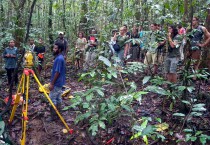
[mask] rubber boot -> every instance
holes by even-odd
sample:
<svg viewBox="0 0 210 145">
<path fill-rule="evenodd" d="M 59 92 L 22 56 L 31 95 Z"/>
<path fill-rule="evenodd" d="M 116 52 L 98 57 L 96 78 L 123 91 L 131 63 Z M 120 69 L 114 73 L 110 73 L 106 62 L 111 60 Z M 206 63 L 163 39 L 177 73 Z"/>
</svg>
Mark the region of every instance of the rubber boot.
<svg viewBox="0 0 210 145">
<path fill-rule="evenodd" d="M 53 107 L 51 105 L 50 110 L 50 116 L 45 120 L 48 122 L 49 122 L 53 121 L 57 119 L 57 115 Z"/>
</svg>

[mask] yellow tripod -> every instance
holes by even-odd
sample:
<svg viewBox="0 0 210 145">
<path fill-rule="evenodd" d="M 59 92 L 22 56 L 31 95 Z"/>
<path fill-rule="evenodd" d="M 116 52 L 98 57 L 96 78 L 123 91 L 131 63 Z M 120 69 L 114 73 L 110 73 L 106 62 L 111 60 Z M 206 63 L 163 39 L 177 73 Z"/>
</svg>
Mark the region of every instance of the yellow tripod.
<svg viewBox="0 0 210 145">
<path fill-rule="evenodd" d="M 45 90 L 43 86 L 40 82 L 39 80 L 32 69 L 31 68 L 33 65 L 33 56 L 31 52 L 28 52 L 24 55 L 25 59 L 25 67 L 22 74 L 20 82 L 18 86 L 15 103 L 13 107 L 12 112 L 9 119 L 9 123 L 11 123 L 12 122 L 18 105 L 20 100 L 20 98 L 23 94 L 24 98 L 24 99 L 22 107 L 22 133 L 20 143 L 21 141 L 21 145 L 25 145 L 26 139 L 26 128 L 28 120 L 28 114 L 27 116 L 28 110 L 28 98 L 30 79 L 30 75 L 32 75 L 37 83 L 38 83 L 39 87 L 41 87 L 44 92 L 44 94 L 47 99 L 56 112 L 60 119 L 63 123 L 70 134 L 74 133 L 73 132 L 73 129 L 70 129 L 64 119 L 59 112 L 56 107 L 53 103 L 48 95 Z"/>
</svg>

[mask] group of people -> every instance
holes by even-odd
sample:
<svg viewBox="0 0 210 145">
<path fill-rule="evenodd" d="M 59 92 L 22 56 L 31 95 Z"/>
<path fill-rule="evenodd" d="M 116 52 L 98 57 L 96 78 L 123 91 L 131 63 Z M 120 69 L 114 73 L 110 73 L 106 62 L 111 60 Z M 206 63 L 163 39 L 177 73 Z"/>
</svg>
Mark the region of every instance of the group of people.
<svg viewBox="0 0 210 145">
<path fill-rule="evenodd" d="M 179 26 L 177 27 L 172 25 L 168 26 L 167 35 L 162 31 L 160 25 L 153 23 L 149 26 L 151 31 L 143 31 L 135 26 L 133 26 L 131 34 L 128 30 L 127 25 L 120 27 L 119 32 L 117 30 L 113 31 L 113 36 L 110 42 L 110 47 L 114 54 L 118 60 L 117 62 L 120 66 L 124 66 L 127 59 L 133 61 L 142 61 L 145 65 L 153 67 L 153 74 L 157 74 L 158 64 L 162 58 L 161 54 L 164 47 L 167 49 L 166 57 L 164 60 L 164 67 L 166 79 L 171 82 L 177 82 L 177 65 L 180 59 L 183 59 L 183 47 L 185 43 L 186 39 L 185 33 L 189 30 L 185 30 L 183 27 Z M 64 32 L 59 32 L 59 38 L 54 42 L 53 51 L 54 58 L 50 82 L 50 97 L 55 105 L 59 109 L 61 106 L 62 98 L 61 100 L 62 88 L 65 83 L 66 63 L 66 57 L 68 53 L 68 43 L 66 39 L 64 39 Z M 76 57 L 75 64 L 78 69 L 82 68 L 85 70 L 94 67 L 98 51 L 97 52 L 98 42 L 96 35 L 96 30 L 92 29 L 90 35 L 86 40 L 83 32 L 79 32 L 78 37 L 76 41 L 76 49 L 75 53 Z M 190 42 L 191 46 L 188 52 L 190 58 L 195 60 L 194 65 L 195 71 L 199 68 L 201 57 L 201 52 L 203 47 L 207 46 L 210 42 L 210 34 L 204 26 L 199 25 L 199 19 L 195 16 L 192 21 L 192 28 L 191 32 L 193 37 L 190 38 Z M 18 51 L 17 47 L 15 47 L 15 40 L 10 40 L 8 47 L 4 49 L 3 57 L 5 58 L 5 68 L 7 72 L 8 84 L 11 84 L 12 75 L 17 67 Z M 40 38 L 37 45 L 34 44 L 34 40 L 32 39 L 29 40 L 29 46 L 31 51 L 34 52 L 39 63 L 38 67 L 39 73 L 41 72 L 43 60 L 44 60 L 45 48 L 43 44 L 43 40 Z M 55 112 L 51 106 L 51 117 L 49 120 L 55 119 Z M 18 77 L 19 76 L 15 75 L 15 84 L 18 85 Z M 205 37 L 205 40 L 202 38 Z"/>
<path fill-rule="evenodd" d="M 131 33 L 127 31 L 127 26 L 120 27 L 119 32 L 115 30 L 110 42 L 110 46 L 120 61 L 120 65 L 125 66 L 125 59 L 133 61 L 142 61 L 148 68 L 145 73 L 149 73 L 152 69 L 152 74 L 157 74 L 159 64 L 162 63 L 164 64 L 164 73 L 167 80 L 171 82 L 177 82 L 177 67 L 179 62 L 191 58 L 193 61 L 194 69 L 198 70 L 202 57 L 201 53 L 203 47 L 207 46 L 210 42 L 210 34 L 205 27 L 200 25 L 198 17 L 193 17 L 192 22 L 192 30 L 186 30 L 180 25 L 177 26 L 173 25 L 168 26 L 166 35 L 165 33 L 158 24 L 154 23 L 150 24 L 150 31 L 142 31 L 141 26 L 139 30 L 135 25 L 132 29 Z M 184 54 L 184 46 L 186 43 L 187 37 L 186 33 L 192 33 L 190 38 L 190 49 L 186 50 L 187 54 Z"/>
<path fill-rule="evenodd" d="M 58 39 L 54 42 L 53 49 L 53 54 L 54 58 L 49 87 L 50 93 L 49 95 L 52 101 L 59 111 L 60 109 L 61 111 L 61 107 L 62 97 L 61 99 L 62 92 L 62 88 L 65 84 L 66 76 L 65 78 L 66 70 L 66 64 L 65 59 L 67 47 L 67 41 L 63 39 L 63 37 L 64 33 L 61 32 Z M 8 85 L 13 85 L 12 78 L 13 75 L 15 79 L 14 81 L 16 86 L 18 85 L 18 73 L 14 73 L 18 68 L 17 64 L 18 58 L 18 49 L 15 45 L 15 40 L 11 39 L 9 43 L 9 46 L 4 49 L 3 56 L 5 60 L 5 68 L 7 72 L 8 81 Z M 35 57 L 34 61 L 38 61 L 38 72 L 40 73 L 42 68 L 42 64 L 44 60 L 45 47 L 41 38 L 39 38 L 38 43 L 34 45 L 34 39 L 29 39 L 29 48 L 32 53 Z M 52 107 L 51 105 L 50 107 L 50 111 L 51 115 L 47 120 L 47 121 L 51 121 L 55 119 L 56 119 L 56 113 Z"/>
<path fill-rule="evenodd" d="M 92 67 L 94 67 L 97 55 L 97 52 L 98 40 L 96 36 L 96 30 L 94 29 L 93 28 L 90 32 L 90 36 L 87 37 L 87 40 L 83 32 L 79 32 L 78 37 L 77 41 L 76 39 L 76 44 L 75 48 L 76 48 L 75 54 L 76 58 L 75 64 L 77 68 L 77 69 L 81 69 L 80 68 L 86 71 L 87 70 Z"/>
</svg>

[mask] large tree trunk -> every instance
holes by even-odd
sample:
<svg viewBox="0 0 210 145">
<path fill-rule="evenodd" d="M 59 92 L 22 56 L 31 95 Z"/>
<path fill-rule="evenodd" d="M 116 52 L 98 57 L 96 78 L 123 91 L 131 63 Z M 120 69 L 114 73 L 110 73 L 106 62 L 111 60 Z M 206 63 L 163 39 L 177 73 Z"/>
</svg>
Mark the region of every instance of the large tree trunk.
<svg viewBox="0 0 210 145">
<path fill-rule="evenodd" d="M 25 43 L 26 43 L 28 39 L 29 35 L 29 34 L 31 23 L 32 16 L 35 5 L 37 0 L 33 0 L 33 2 L 31 6 L 30 13 L 28 20 L 26 31 L 28 32 L 26 32 Z"/>
<path fill-rule="evenodd" d="M 53 0 L 48 1 L 50 2 L 49 5 L 49 14 L 48 23 L 48 27 L 49 41 L 49 42 L 51 46 L 54 42 L 53 39 L 52 30 L 53 32 L 52 23 L 52 19 L 53 13 L 52 12 Z"/>
</svg>

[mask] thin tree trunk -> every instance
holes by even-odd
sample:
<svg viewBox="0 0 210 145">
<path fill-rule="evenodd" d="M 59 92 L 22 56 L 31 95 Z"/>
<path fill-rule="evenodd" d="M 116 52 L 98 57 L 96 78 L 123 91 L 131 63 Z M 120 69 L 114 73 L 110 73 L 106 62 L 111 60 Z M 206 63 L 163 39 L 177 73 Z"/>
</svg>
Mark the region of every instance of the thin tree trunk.
<svg viewBox="0 0 210 145">
<path fill-rule="evenodd" d="M 51 46 L 54 42 L 53 39 L 52 30 L 53 32 L 52 23 L 52 19 L 53 13 L 52 12 L 53 0 L 48 1 L 50 2 L 49 5 L 49 14 L 48 23 L 48 27 L 49 41 L 49 42 Z"/>
<path fill-rule="evenodd" d="M 166 15 L 166 11 L 165 4 L 164 4 L 162 13 L 164 17 Z M 161 25 L 163 26 L 165 21 L 164 20 L 163 18 L 161 21 Z"/>
<path fill-rule="evenodd" d="M 20 47 L 20 45 L 23 41 L 24 33 L 24 29 L 22 29 L 23 27 L 23 21 L 24 23 L 23 16 L 24 6 L 26 2 L 26 0 L 19 0 L 18 2 L 14 0 L 11 0 L 12 3 L 16 11 L 17 15 L 16 14 L 16 19 L 15 23 L 17 27 L 17 29 L 15 31 L 14 35 L 16 42 L 16 46 L 19 47 Z"/>
<path fill-rule="evenodd" d="M 208 32 L 210 32 L 210 5 L 209 3 L 207 11 L 207 15 L 205 23 L 205 27 L 207 28 Z M 206 60 L 206 64 L 208 68 L 209 72 L 210 70 L 210 50 L 209 52 L 210 48 L 210 43 L 206 48 L 205 50 L 207 55 Z"/>
<path fill-rule="evenodd" d="M 66 4 L 65 0 L 62 1 L 63 5 L 63 17 L 62 18 L 63 22 L 63 26 L 65 33 L 66 31 L 66 26 L 65 24 L 66 20 L 65 22 L 66 18 L 65 20 L 66 13 L 65 8 L 66 10 L 65 6 L 65 2 Z"/>
<path fill-rule="evenodd" d="M 88 29 L 84 29 L 87 27 L 87 20 L 85 16 L 85 15 L 88 11 L 87 5 L 86 4 L 86 0 L 83 0 L 81 8 L 81 16 L 82 14 L 80 21 L 79 31 L 83 31 Z"/>
<path fill-rule="evenodd" d="M 190 15 L 188 16 L 190 16 L 188 20 L 188 22 L 191 22 L 191 30 L 192 28 L 192 21 L 194 13 L 194 8 L 192 0 L 190 0 L 190 4 L 191 2 L 190 7 Z"/>
<path fill-rule="evenodd" d="M 25 44 L 27 42 L 29 35 L 29 34 L 31 23 L 32 16 L 35 5 L 37 0 L 33 0 L 30 11 L 30 13 L 28 21 L 26 31 L 27 29 L 25 40 Z"/>
<path fill-rule="evenodd" d="M 124 3 L 124 0 L 121 0 L 120 9 L 121 9 L 120 14 L 120 23 L 122 26 L 123 18 L 123 13 L 124 5 L 123 7 Z"/>
<path fill-rule="evenodd" d="M 182 21 L 186 23 L 187 23 L 188 13 L 188 9 L 189 1 L 188 0 L 184 0 L 184 11 L 183 20 Z"/>
<path fill-rule="evenodd" d="M 205 26 L 210 33 L 210 5 L 209 3 L 207 11 L 207 15 L 205 23 Z"/>
</svg>

